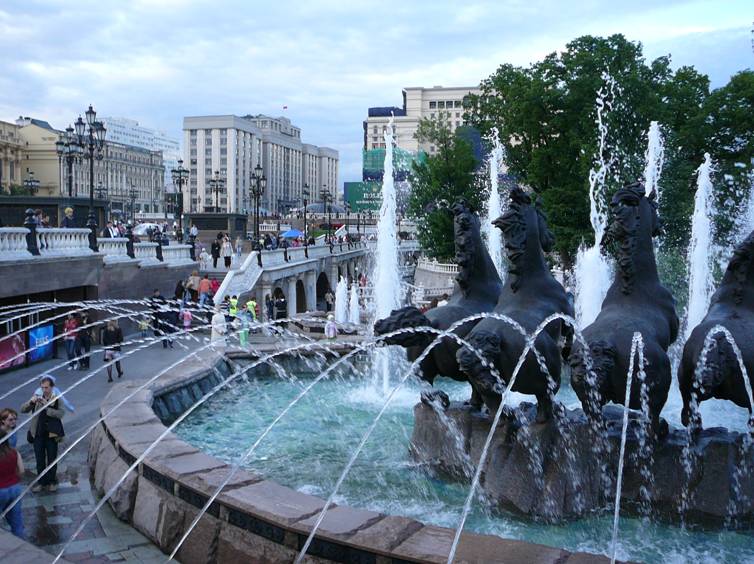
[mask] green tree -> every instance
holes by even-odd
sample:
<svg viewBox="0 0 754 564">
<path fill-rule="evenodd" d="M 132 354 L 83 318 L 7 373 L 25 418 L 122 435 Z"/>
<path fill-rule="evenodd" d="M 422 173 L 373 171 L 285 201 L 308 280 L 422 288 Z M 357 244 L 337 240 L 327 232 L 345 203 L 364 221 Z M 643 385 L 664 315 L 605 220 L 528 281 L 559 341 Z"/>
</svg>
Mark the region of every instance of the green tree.
<svg viewBox="0 0 754 564">
<path fill-rule="evenodd" d="M 453 133 L 446 116 L 442 114 L 437 119 L 424 119 L 420 122 L 415 137 L 421 143 L 430 144 L 434 149 L 425 160 L 415 161 L 412 167 L 411 183 L 412 189 L 408 201 L 408 213 L 417 218 L 419 225 L 419 240 L 429 256 L 442 260 L 451 260 L 454 255 L 453 219 L 449 209 L 444 204 L 452 205 L 457 200 L 464 199 L 473 211 L 480 211 L 484 195 L 479 188 L 475 171 L 478 165 L 471 144 L 461 136 Z"/>
<path fill-rule="evenodd" d="M 659 120 L 671 134 L 670 167 L 663 175 L 688 177 L 690 157 L 698 152 L 698 144 L 675 153 L 676 138 L 687 140 L 693 132 L 684 130 L 697 115 L 708 88 L 708 80 L 691 69 L 683 67 L 674 73 L 671 69 L 669 57 L 661 57 L 647 64 L 643 56 L 641 44 L 629 41 L 623 35 L 614 35 L 606 38 L 586 36 L 570 41 L 562 53 L 554 53 L 526 68 L 505 64 L 481 84 L 482 94 L 469 98 L 470 122 L 485 135 L 496 127 L 507 150 L 507 159 L 510 171 L 541 196 L 556 238 L 556 248 L 566 266 L 571 265 L 578 247 L 582 242 L 591 244 L 593 237 L 589 220 L 588 178 L 598 147 L 595 98 L 602 88 L 609 108 L 603 117 L 608 129 L 608 156 L 614 159 L 607 181 L 607 196 L 620 185 L 640 178 L 643 170 L 646 135 L 651 120 Z M 683 221 L 674 217 L 673 228 L 687 228 Z M 615 85 L 612 90 L 606 87 L 606 74 L 611 77 Z M 692 196 L 685 192 L 683 201 L 687 206 Z M 687 218 L 687 210 L 683 210 L 680 217 Z"/>
</svg>

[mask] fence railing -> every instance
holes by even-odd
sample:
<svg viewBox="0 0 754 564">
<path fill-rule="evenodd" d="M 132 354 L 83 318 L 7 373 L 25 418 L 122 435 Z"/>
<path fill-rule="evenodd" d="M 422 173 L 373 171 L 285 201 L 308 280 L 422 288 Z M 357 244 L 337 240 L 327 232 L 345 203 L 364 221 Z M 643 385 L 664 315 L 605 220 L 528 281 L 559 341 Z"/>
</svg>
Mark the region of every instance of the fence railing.
<svg viewBox="0 0 754 564">
<path fill-rule="evenodd" d="M 28 229 L 21 227 L 5 227 L 0 229 L 0 260 L 9 260 L 26 259 L 34 256 L 28 250 L 26 238 L 29 233 Z"/>
<path fill-rule="evenodd" d="M 425 270 L 425 271 L 448 274 L 458 274 L 458 265 L 451 263 L 440 263 L 435 260 L 428 259 L 421 257 L 417 264 L 417 269 Z"/>
<path fill-rule="evenodd" d="M 106 264 L 109 264 L 117 262 L 124 262 L 133 260 L 128 255 L 128 249 L 127 247 L 128 239 L 124 237 L 119 237 L 115 238 L 98 238 L 98 244 L 99 252 L 105 255 L 104 260 Z"/>
<path fill-rule="evenodd" d="M 44 228 L 38 227 L 36 230 L 38 248 L 41 256 L 71 256 L 90 255 L 94 252 L 89 248 L 89 236 L 91 232 L 88 228 Z"/>
<path fill-rule="evenodd" d="M 194 262 L 191 258 L 191 245 L 185 244 L 177 244 L 173 245 L 162 246 L 162 251 L 163 261 L 171 265 L 187 264 L 193 264 Z"/>
</svg>

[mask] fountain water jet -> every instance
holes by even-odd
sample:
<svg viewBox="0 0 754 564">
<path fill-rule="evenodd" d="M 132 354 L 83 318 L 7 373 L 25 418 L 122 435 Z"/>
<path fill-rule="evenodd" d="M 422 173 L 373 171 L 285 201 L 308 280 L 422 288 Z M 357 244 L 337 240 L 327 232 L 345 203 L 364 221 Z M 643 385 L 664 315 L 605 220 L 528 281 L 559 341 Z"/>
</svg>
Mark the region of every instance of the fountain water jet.
<svg viewBox="0 0 754 564">
<path fill-rule="evenodd" d="M 345 278 L 341 276 L 336 286 L 335 299 L 335 321 L 342 324 L 348 322 L 348 286 Z"/>
<path fill-rule="evenodd" d="M 709 307 L 714 287 L 711 264 L 711 260 L 715 250 L 712 238 L 712 233 L 714 226 L 712 219 L 715 214 L 714 201 L 712 195 L 713 187 L 711 177 L 714 170 L 714 166 L 709 153 L 705 153 L 704 161 L 697 170 L 697 186 L 692 223 L 691 240 L 687 260 L 688 268 L 689 290 L 688 303 L 685 330 L 685 340 L 689 337 L 694 328 L 702 321 Z"/>
<path fill-rule="evenodd" d="M 598 91 L 596 101 L 596 121 L 598 132 L 598 146 L 596 168 L 590 169 L 589 177 L 590 220 L 594 235 L 594 244 L 588 248 L 582 246 L 577 253 L 575 272 L 575 309 L 579 327 L 585 327 L 595 320 L 611 282 L 610 266 L 601 252 L 600 246 L 607 224 L 607 207 L 605 199 L 605 185 L 614 157 L 606 158 L 608 129 L 605 122 L 606 112 L 610 111 L 615 95 L 616 82 L 607 73 L 603 73 L 604 86 Z"/>
<path fill-rule="evenodd" d="M 502 232 L 493 225 L 493 221 L 504 214 L 505 210 L 499 191 L 499 174 L 504 171 L 505 166 L 503 162 L 504 148 L 500 141 L 497 128 L 492 129 L 491 140 L 493 147 L 489 159 L 490 190 L 486 208 L 486 214 L 482 223 L 483 232 L 488 251 L 503 285 L 508 271 L 504 266 Z"/>
<path fill-rule="evenodd" d="M 658 121 L 651 121 L 649 129 L 647 133 L 648 142 L 645 157 L 646 162 L 644 176 L 645 193 L 648 197 L 652 192 L 656 192 L 657 201 L 660 202 L 660 191 L 659 182 L 664 162 L 664 142 Z"/>
<path fill-rule="evenodd" d="M 358 290 L 358 286 L 356 282 L 352 282 L 350 292 L 348 319 L 348 321 L 357 326 L 360 322 L 360 310 Z"/>
</svg>

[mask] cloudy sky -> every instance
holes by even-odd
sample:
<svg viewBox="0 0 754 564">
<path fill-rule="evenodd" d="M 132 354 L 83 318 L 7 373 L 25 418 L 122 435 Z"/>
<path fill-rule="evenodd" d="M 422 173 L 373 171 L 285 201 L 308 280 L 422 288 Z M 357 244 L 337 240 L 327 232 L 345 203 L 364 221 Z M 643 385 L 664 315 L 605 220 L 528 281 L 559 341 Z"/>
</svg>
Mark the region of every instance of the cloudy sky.
<svg viewBox="0 0 754 564">
<path fill-rule="evenodd" d="M 368 106 L 401 105 L 401 89 L 406 86 L 471 86 L 490 75 L 503 61 L 526 66 L 581 34 L 606 35 L 619 32 L 643 43 L 648 58 L 671 53 L 674 66 L 691 64 L 710 76 L 713 86 L 722 86 L 735 71 L 754 67 L 751 30 L 754 17 L 751 0 L 697 1 L 671 0 L 583 0 L 571 3 L 560 0 L 502 0 L 486 2 L 313 0 L 267 2 L 212 0 L 110 0 L 88 1 L 2 0 L 0 8 L 0 120 L 13 121 L 20 115 L 42 118 L 61 129 L 92 103 L 100 115 L 123 116 L 180 136 L 183 115 L 262 113 L 280 115 L 287 104 L 285 115 L 302 128 L 304 141 L 337 148 L 341 156 L 341 181 L 360 180 L 362 125 Z"/>
</svg>

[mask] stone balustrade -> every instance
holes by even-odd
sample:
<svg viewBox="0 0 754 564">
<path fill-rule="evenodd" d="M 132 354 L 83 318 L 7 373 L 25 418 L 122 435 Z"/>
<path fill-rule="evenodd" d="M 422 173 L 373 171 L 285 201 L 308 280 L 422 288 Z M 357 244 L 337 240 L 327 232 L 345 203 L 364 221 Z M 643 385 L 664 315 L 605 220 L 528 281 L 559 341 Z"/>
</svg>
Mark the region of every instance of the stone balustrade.
<svg viewBox="0 0 754 564">
<path fill-rule="evenodd" d="M 190 252 L 191 246 L 187 244 L 172 244 L 162 247 L 163 261 L 170 265 L 176 265 L 180 264 L 182 265 L 195 263 L 191 258 Z"/>
<path fill-rule="evenodd" d="M 0 260 L 8 260 L 29 259 L 34 256 L 28 251 L 26 237 L 29 232 L 28 228 L 18 227 L 6 227 L 0 229 Z"/>
<path fill-rule="evenodd" d="M 442 263 L 422 257 L 418 260 L 417 268 L 435 273 L 452 274 L 454 275 L 458 273 L 458 267 L 456 264 L 448 263 Z"/>
<path fill-rule="evenodd" d="M 72 256 L 89 255 L 93 253 L 89 246 L 89 236 L 91 232 L 88 228 L 37 228 L 37 242 L 41 257 L 63 256 L 61 257 Z"/>
<path fill-rule="evenodd" d="M 157 257 L 157 250 L 158 244 L 151 242 L 134 243 L 134 253 L 135 259 L 139 260 L 141 266 L 161 263 L 160 262 Z"/>
<path fill-rule="evenodd" d="M 128 239 L 124 237 L 119 237 L 117 238 L 98 238 L 98 244 L 99 252 L 105 255 L 104 258 L 104 262 L 108 264 L 133 260 L 128 256 L 127 247 Z"/>
</svg>

